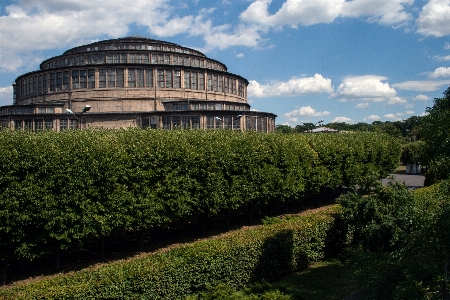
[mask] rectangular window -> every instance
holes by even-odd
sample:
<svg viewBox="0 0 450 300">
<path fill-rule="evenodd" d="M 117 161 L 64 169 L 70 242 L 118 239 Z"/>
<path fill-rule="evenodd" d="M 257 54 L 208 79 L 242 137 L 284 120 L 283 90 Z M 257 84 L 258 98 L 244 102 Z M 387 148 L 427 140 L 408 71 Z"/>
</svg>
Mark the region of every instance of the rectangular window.
<svg viewBox="0 0 450 300">
<path fill-rule="evenodd" d="M 147 54 L 143 54 L 142 57 L 142 61 L 144 64 L 148 64 L 149 62 L 149 55 Z"/>
<path fill-rule="evenodd" d="M 146 87 L 153 87 L 153 70 L 151 69 L 146 69 Z"/>
<path fill-rule="evenodd" d="M 158 117 L 150 117 L 150 126 L 153 130 L 154 129 L 158 128 Z"/>
<path fill-rule="evenodd" d="M 27 130 L 33 130 L 33 120 L 25 120 L 24 123 L 24 129 Z"/>
<path fill-rule="evenodd" d="M 164 70 L 157 70 L 157 83 L 158 87 L 163 88 L 164 88 L 165 84 L 164 86 Z"/>
<path fill-rule="evenodd" d="M 56 75 L 56 91 L 58 91 L 62 89 L 63 73 L 61 72 L 57 72 Z"/>
<path fill-rule="evenodd" d="M 79 89 L 80 87 L 80 71 L 77 70 L 75 71 L 76 70 L 72 71 L 72 89 Z"/>
<path fill-rule="evenodd" d="M 215 110 L 222 110 L 222 104 L 218 103 L 216 104 L 215 105 Z"/>
<path fill-rule="evenodd" d="M 164 55 L 164 63 L 166 64 L 170 64 L 170 55 Z"/>
<path fill-rule="evenodd" d="M 169 129 L 170 131 L 171 127 L 171 117 L 169 116 L 167 117 L 162 117 L 163 127 L 163 129 Z"/>
<path fill-rule="evenodd" d="M 75 119 L 70 119 L 69 122 L 69 129 L 76 130 L 74 129 L 78 129 L 78 121 Z"/>
<path fill-rule="evenodd" d="M 214 129 L 214 125 L 215 117 L 213 116 L 207 116 L 206 129 Z"/>
<path fill-rule="evenodd" d="M 240 81 L 239 82 L 238 87 L 239 97 L 244 97 L 244 83 Z"/>
<path fill-rule="evenodd" d="M 225 93 L 229 93 L 229 78 L 227 77 L 225 78 L 224 87 L 224 91 Z"/>
<path fill-rule="evenodd" d="M 142 62 L 142 54 L 136 54 L 135 60 L 137 64 L 138 63 L 141 64 Z"/>
<path fill-rule="evenodd" d="M 14 127 L 16 130 L 23 129 L 23 121 L 21 120 L 15 120 L 14 123 Z"/>
<path fill-rule="evenodd" d="M 108 86 L 109 88 L 114 87 L 115 87 L 115 69 L 108 69 L 107 71 L 108 75 L 107 73 L 108 79 Z"/>
<path fill-rule="evenodd" d="M 218 90 L 219 92 L 223 92 L 224 91 L 223 88 L 223 76 L 218 76 Z"/>
<path fill-rule="evenodd" d="M 173 86 L 172 75 L 172 71 L 170 70 L 166 70 L 166 77 L 165 84 L 166 88 L 172 88 Z"/>
<path fill-rule="evenodd" d="M 175 85 L 172 87 L 177 88 L 181 88 L 181 71 L 179 70 L 175 70 L 174 73 L 174 81 L 173 85 Z"/>
<path fill-rule="evenodd" d="M 198 89 L 197 80 L 198 74 L 197 72 L 193 72 L 191 75 L 191 89 L 197 90 Z"/>
<path fill-rule="evenodd" d="M 55 91 L 56 89 L 56 74 L 54 73 L 50 73 L 50 91 Z"/>
<path fill-rule="evenodd" d="M 233 120 L 231 116 L 225 116 L 223 120 L 224 120 L 224 127 L 228 129 L 232 128 L 232 124 Z"/>
<path fill-rule="evenodd" d="M 240 126 L 241 118 L 234 118 L 232 122 L 233 122 L 233 130 L 240 130 Z"/>
<path fill-rule="evenodd" d="M 87 88 L 87 78 L 88 80 L 87 74 L 87 70 L 80 70 L 80 80 L 79 78 L 80 83 L 79 88 L 81 88 L 82 89 Z"/>
<path fill-rule="evenodd" d="M 64 90 L 68 90 L 69 88 L 69 73 L 70 72 L 66 71 L 64 72 L 63 73 L 63 84 L 62 89 Z"/>
<path fill-rule="evenodd" d="M 192 116 L 191 119 L 191 128 L 194 129 L 199 129 L 200 127 L 200 120 L 199 116 Z"/>
<path fill-rule="evenodd" d="M 218 88 L 217 86 L 218 84 L 218 78 L 219 76 L 217 75 L 213 75 L 213 88 L 212 90 L 216 92 L 217 92 Z"/>
<path fill-rule="evenodd" d="M 211 91 L 213 90 L 212 79 L 212 74 L 208 74 L 207 77 L 208 75 L 207 79 L 208 77 L 208 89 L 206 90 Z"/>
<path fill-rule="evenodd" d="M 172 116 L 172 128 L 179 128 L 181 125 L 181 117 L 179 116 Z"/>
<path fill-rule="evenodd" d="M 107 55 L 107 63 L 109 64 L 113 63 L 113 54 L 111 53 Z"/>
<path fill-rule="evenodd" d="M 129 62 L 131 63 L 135 63 L 136 61 L 136 55 L 134 54 L 129 54 Z"/>
<path fill-rule="evenodd" d="M 1 120 L 1 127 L 2 129 L 7 128 L 9 128 L 9 124 L 8 120 Z"/>
<path fill-rule="evenodd" d="M 142 69 L 137 69 L 136 71 L 137 79 L 136 77 L 137 81 L 137 87 L 144 87 L 144 70 Z"/>
<path fill-rule="evenodd" d="M 188 116 L 183 116 L 181 122 L 182 120 L 181 124 L 181 128 L 184 129 L 189 129 L 190 127 L 190 117 Z"/>
<path fill-rule="evenodd" d="M 135 69 L 133 68 L 129 68 L 128 71 L 128 79 L 127 86 L 130 87 L 135 87 L 136 85 Z"/>
<path fill-rule="evenodd" d="M 42 87 L 42 91 L 43 93 L 47 93 L 47 74 L 46 74 L 44 75 L 43 76 Z"/>
<path fill-rule="evenodd" d="M 204 73 L 198 73 L 198 90 L 205 90 L 204 79 Z"/>
<path fill-rule="evenodd" d="M 37 131 L 42 131 L 43 129 L 43 120 L 35 120 L 34 123 L 34 130 Z"/>
<path fill-rule="evenodd" d="M 236 80 L 233 79 L 231 80 L 232 94 L 236 95 Z"/>
<path fill-rule="evenodd" d="M 38 94 L 38 76 L 34 76 L 33 81 L 33 86 L 34 92 L 33 92 L 34 94 Z"/>
<path fill-rule="evenodd" d="M 106 69 L 99 69 L 99 88 L 104 88 L 106 87 L 106 83 L 107 71 Z"/>
<path fill-rule="evenodd" d="M 118 68 L 120 69 L 116 69 L 116 87 L 124 87 L 124 69 L 122 68 Z"/>
<path fill-rule="evenodd" d="M 212 103 L 207 103 L 207 110 L 214 110 L 214 104 Z"/>
<path fill-rule="evenodd" d="M 88 88 L 95 88 L 95 69 L 89 69 L 88 72 Z"/>
<path fill-rule="evenodd" d="M 49 130 L 47 129 L 52 129 L 53 127 L 53 120 L 51 119 L 45 119 L 44 122 L 44 129 Z"/>
<path fill-rule="evenodd" d="M 113 62 L 116 63 L 120 63 L 120 54 L 114 54 Z"/>
<path fill-rule="evenodd" d="M 189 71 L 184 71 L 184 88 L 189 89 L 191 89 L 191 76 Z"/>
<path fill-rule="evenodd" d="M 62 131 L 68 129 L 68 120 L 66 119 L 62 120 L 60 120 L 60 126 L 59 130 Z"/>
<path fill-rule="evenodd" d="M 127 63 L 127 54 L 120 54 L 120 63 Z"/>
</svg>

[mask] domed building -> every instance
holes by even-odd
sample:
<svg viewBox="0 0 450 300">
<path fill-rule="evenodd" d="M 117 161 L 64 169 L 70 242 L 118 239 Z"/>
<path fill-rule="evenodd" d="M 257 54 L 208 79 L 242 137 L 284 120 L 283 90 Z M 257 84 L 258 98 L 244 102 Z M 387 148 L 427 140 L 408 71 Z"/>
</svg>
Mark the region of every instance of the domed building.
<svg viewBox="0 0 450 300">
<path fill-rule="evenodd" d="M 247 99 L 248 80 L 238 75 L 229 73 L 225 64 L 207 57 L 201 52 L 172 43 L 139 37 L 128 37 L 97 42 L 68 50 L 61 55 L 43 61 L 40 65 L 40 69 L 17 77 L 14 84 L 13 105 L 0 107 L 1 127 L 30 130 L 54 129 L 54 130 L 95 128 L 100 127 L 107 128 L 146 127 L 167 129 L 182 128 L 253 130 L 264 132 L 271 132 L 275 130 L 275 113 L 251 111 Z"/>
</svg>

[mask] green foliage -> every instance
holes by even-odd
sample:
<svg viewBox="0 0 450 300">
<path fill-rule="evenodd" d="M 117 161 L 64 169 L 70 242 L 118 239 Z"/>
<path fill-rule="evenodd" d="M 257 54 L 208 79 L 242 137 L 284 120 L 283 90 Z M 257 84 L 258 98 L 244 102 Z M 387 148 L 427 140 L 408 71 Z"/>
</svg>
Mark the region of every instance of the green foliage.
<svg viewBox="0 0 450 300">
<path fill-rule="evenodd" d="M 445 98 L 436 98 L 432 107 L 427 109 L 428 115 L 424 117 L 419 131 L 421 136 L 425 143 L 424 152 L 424 159 L 423 164 L 429 166 L 429 172 L 427 175 L 427 183 L 430 184 L 435 183 L 436 181 L 449 178 L 450 170 L 450 116 L 450 87 L 444 92 Z"/>
<path fill-rule="evenodd" d="M 314 261 L 323 258 L 325 244 L 334 222 L 334 217 L 339 211 L 339 207 L 335 206 L 314 215 L 293 217 L 274 224 L 245 229 L 223 235 L 214 239 L 200 241 L 180 246 L 156 253 L 64 275 L 60 275 L 0 290 L 0 298 L 5 299 L 130 299 L 182 299 L 189 295 L 197 294 L 199 296 L 190 299 L 210 299 L 215 296 L 229 299 L 226 294 L 237 288 L 241 288 L 251 283 L 274 280 L 290 272 L 304 268 Z M 266 290 L 262 292 L 252 291 L 253 296 L 239 292 L 232 294 L 243 299 L 290 299 L 276 290 Z M 217 288 L 207 288 L 213 286 Z"/>
<path fill-rule="evenodd" d="M 206 221 L 232 212 L 241 213 L 289 202 L 301 203 L 306 197 L 341 186 L 358 188 L 366 185 L 367 178 L 382 178 L 396 167 L 399 156 L 399 143 L 386 135 L 369 133 L 326 135 L 263 134 L 254 132 L 214 131 L 173 131 L 130 129 L 125 130 L 99 130 L 43 132 L 0 131 L 0 165 L 3 171 L 0 178 L 0 261 L 21 258 L 32 259 L 85 244 L 97 239 L 128 231 L 137 232 L 182 221 Z"/>
<path fill-rule="evenodd" d="M 408 163 L 421 163 L 424 159 L 422 154 L 424 146 L 425 146 L 423 141 L 414 141 L 416 142 L 412 142 L 402 145 L 402 147 L 401 162 L 406 165 Z"/>
<path fill-rule="evenodd" d="M 345 195 L 341 200 L 342 210 L 340 219 L 347 237 L 347 241 L 352 241 L 359 258 L 356 262 L 362 275 L 369 281 L 368 293 L 371 299 L 441 299 L 449 296 L 450 288 L 448 273 L 448 268 L 450 252 L 450 241 L 448 234 L 450 227 L 450 181 L 446 181 L 437 185 L 411 192 L 403 185 L 395 184 L 391 186 L 378 188 L 368 195 L 363 196 L 354 194 Z"/>
</svg>

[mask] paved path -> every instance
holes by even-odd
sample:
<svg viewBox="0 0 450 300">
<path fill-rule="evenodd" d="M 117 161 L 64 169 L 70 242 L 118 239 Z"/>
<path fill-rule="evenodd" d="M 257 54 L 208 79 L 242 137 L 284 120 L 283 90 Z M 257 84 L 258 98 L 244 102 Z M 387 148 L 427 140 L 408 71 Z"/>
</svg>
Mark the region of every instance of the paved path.
<svg viewBox="0 0 450 300">
<path fill-rule="evenodd" d="M 393 178 L 389 178 L 389 177 L 382 180 L 382 183 L 385 185 L 389 182 L 391 181 L 404 182 L 407 187 L 412 190 L 419 188 L 424 186 L 424 179 L 425 179 L 424 175 L 420 174 L 415 174 L 395 173 L 397 174 L 392 174 L 390 175 L 394 177 Z"/>
</svg>

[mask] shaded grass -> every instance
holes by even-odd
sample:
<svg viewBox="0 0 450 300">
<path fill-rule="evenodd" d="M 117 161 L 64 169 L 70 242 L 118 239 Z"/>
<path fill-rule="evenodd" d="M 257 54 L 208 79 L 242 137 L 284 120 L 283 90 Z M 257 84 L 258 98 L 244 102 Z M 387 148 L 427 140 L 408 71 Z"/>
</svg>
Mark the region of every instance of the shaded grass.
<svg viewBox="0 0 450 300">
<path fill-rule="evenodd" d="M 360 287 L 357 278 L 353 271 L 349 262 L 343 262 L 338 259 L 329 259 L 315 263 L 308 268 L 300 272 L 297 272 L 285 277 L 281 280 L 270 284 L 271 288 L 279 290 L 283 292 L 283 294 L 290 295 L 292 299 L 325 300 L 343 299 L 355 291 Z M 258 290 L 258 285 L 253 288 Z"/>
</svg>

